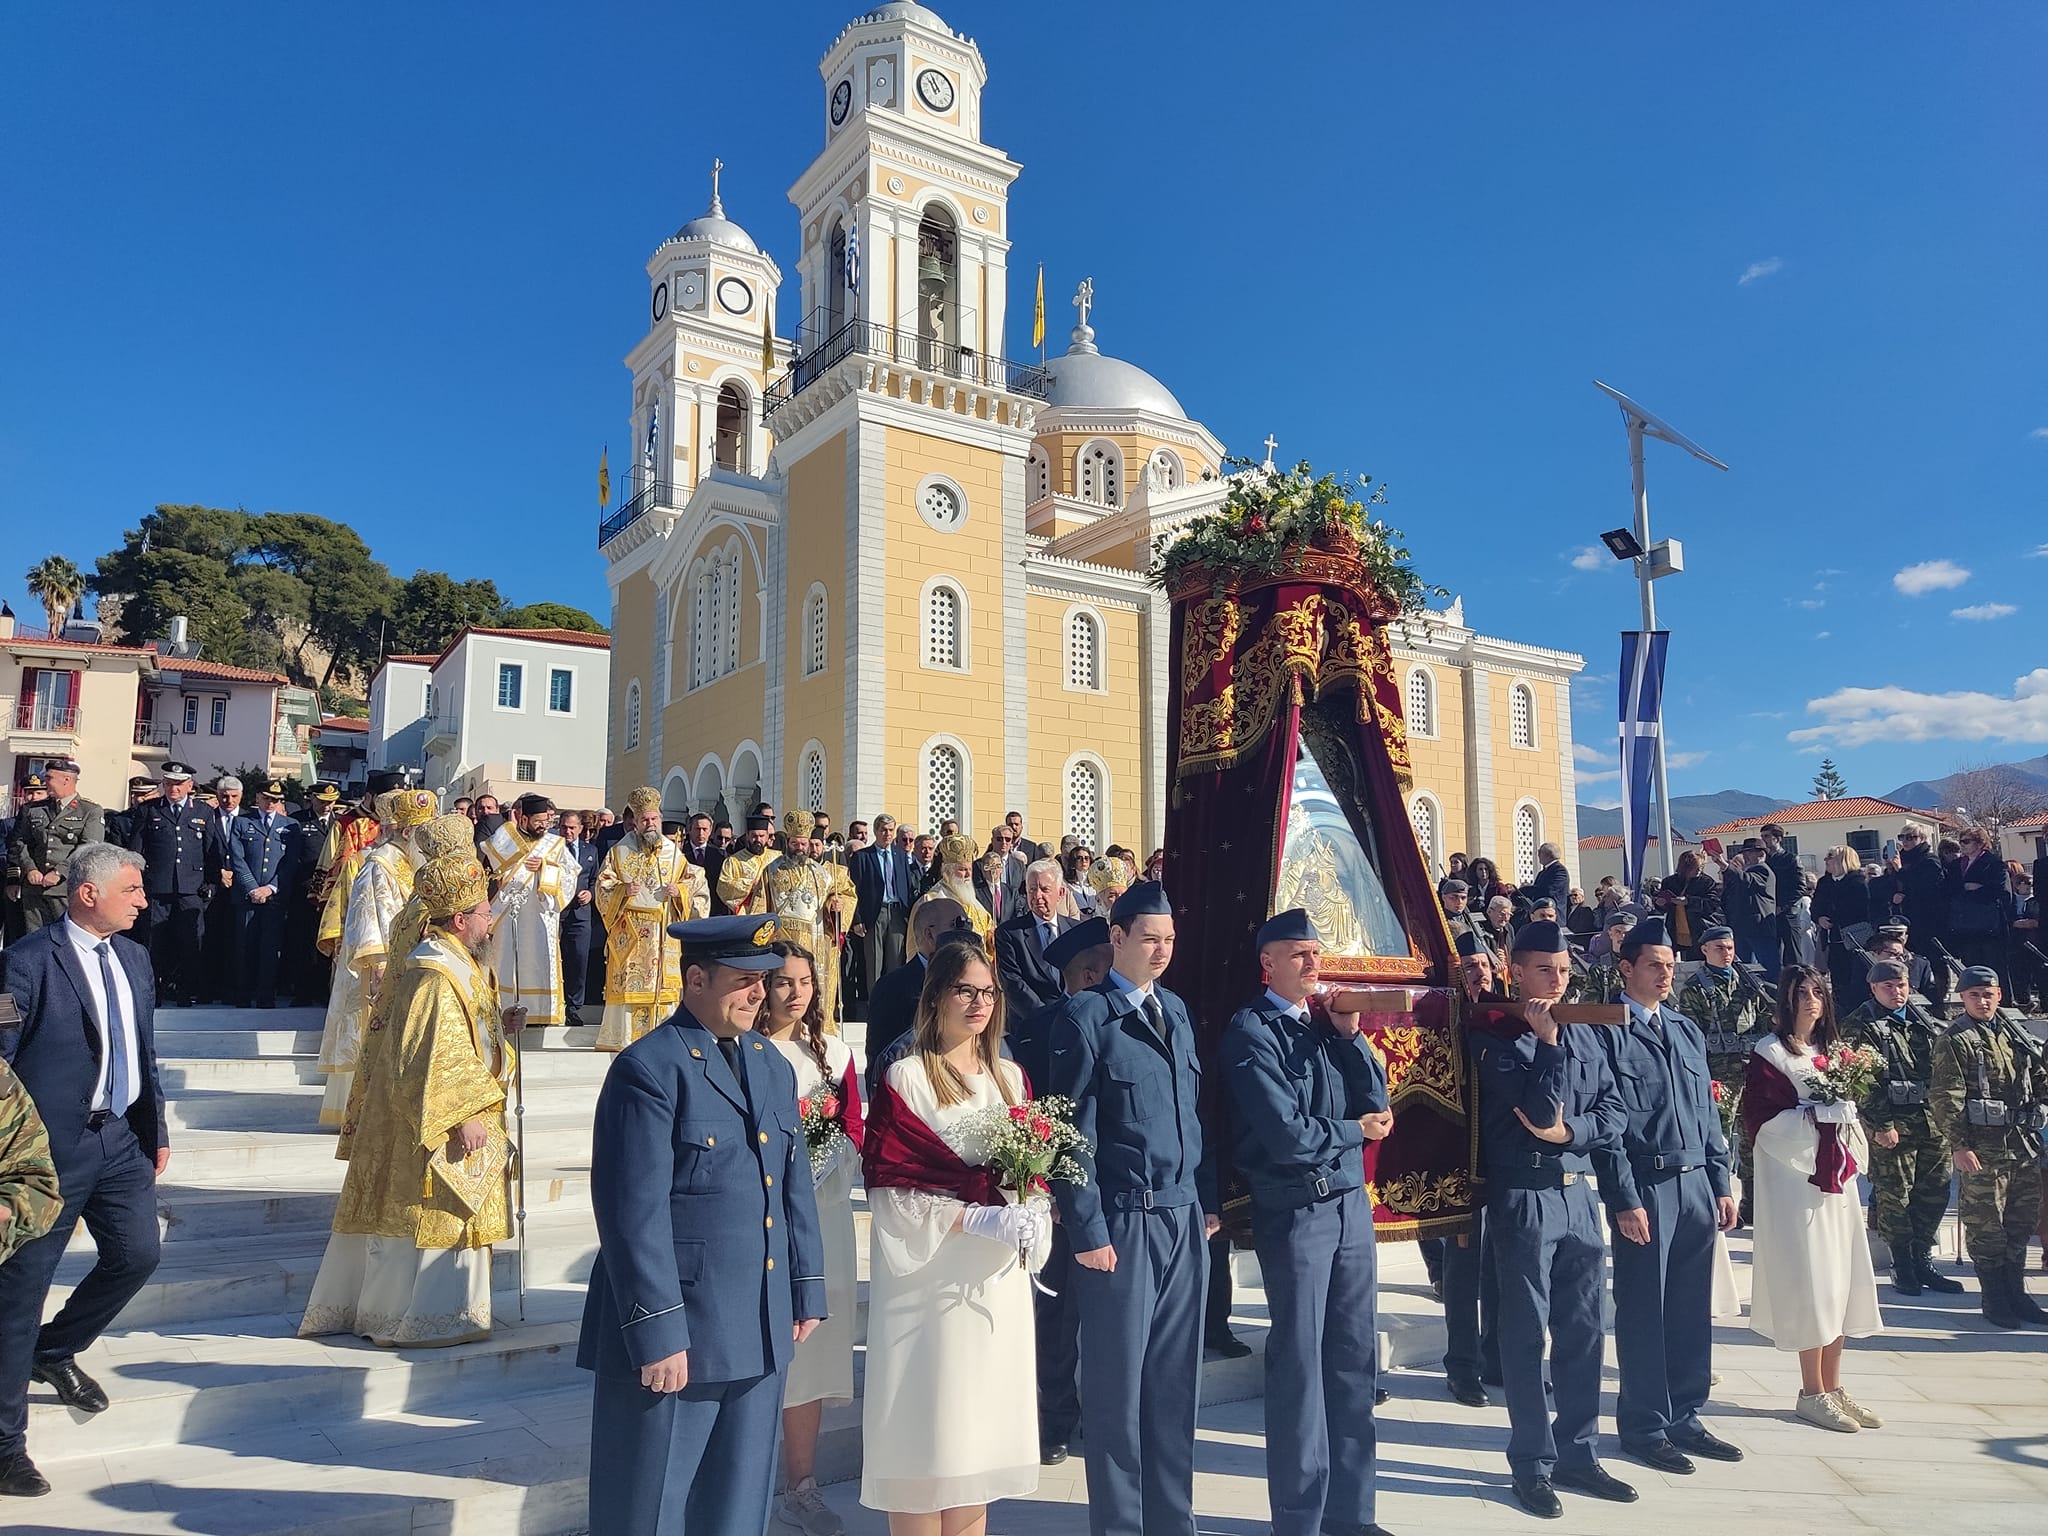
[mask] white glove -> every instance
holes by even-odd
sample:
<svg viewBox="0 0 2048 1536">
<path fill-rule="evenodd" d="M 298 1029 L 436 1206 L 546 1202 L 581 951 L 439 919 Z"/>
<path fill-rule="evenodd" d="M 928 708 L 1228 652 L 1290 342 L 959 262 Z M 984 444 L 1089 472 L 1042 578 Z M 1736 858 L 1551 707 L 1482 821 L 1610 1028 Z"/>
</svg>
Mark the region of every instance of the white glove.
<svg viewBox="0 0 2048 1536">
<path fill-rule="evenodd" d="M 968 1206 L 963 1211 L 961 1226 L 964 1232 L 997 1242 L 1014 1251 L 1026 1250 L 1035 1243 L 1039 1215 L 1028 1206 L 1007 1204 L 1002 1206 Z"/>
<path fill-rule="evenodd" d="M 1814 1115 L 1817 1123 L 1843 1125 L 1855 1123 L 1857 1116 L 1855 1104 L 1845 1101 L 1814 1105 Z"/>
</svg>

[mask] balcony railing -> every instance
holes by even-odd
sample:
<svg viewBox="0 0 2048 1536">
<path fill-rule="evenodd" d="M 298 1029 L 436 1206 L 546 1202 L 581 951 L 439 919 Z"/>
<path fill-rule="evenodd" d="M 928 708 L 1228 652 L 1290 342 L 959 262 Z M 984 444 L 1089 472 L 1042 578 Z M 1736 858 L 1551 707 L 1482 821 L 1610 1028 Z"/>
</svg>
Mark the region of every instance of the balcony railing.
<svg viewBox="0 0 2048 1536">
<path fill-rule="evenodd" d="M 75 735 L 78 731 L 79 711 L 74 707 L 59 707 L 36 701 L 20 701 L 14 711 L 14 730 L 20 732 Z"/>
<path fill-rule="evenodd" d="M 1043 366 L 1022 364 L 933 337 L 871 321 L 851 320 L 796 359 L 789 371 L 764 393 L 762 404 L 763 420 L 770 421 L 776 411 L 850 355 L 866 356 L 976 386 L 1044 399 L 1049 394 L 1049 376 Z"/>
<path fill-rule="evenodd" d="M 651 480 L 614 512 L 602 520 L 598 534 L 598 544 L 600 548 L 635 522 L 651 508 L 677 505 L 676 487 L 671 482 Z"/>
<path fill-rule="evenodd" d="M 167 749 L 170 745 L 171 729 L 168 721 L 150 720 L 136 720 L 134 730 L 134 745 L 138 747 Z"/>
</svg>

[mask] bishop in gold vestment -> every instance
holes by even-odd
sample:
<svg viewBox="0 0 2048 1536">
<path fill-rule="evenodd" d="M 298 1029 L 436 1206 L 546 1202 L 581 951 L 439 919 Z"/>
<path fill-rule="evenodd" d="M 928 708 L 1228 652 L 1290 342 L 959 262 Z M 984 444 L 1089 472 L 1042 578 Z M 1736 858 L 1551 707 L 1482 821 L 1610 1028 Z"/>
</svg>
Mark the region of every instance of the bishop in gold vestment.
<svg viewBox="0 0 2048 1536">
<path fill-rule="evenodd" d="M 981 939 L 988 959 L 992 965 L 995 957 L 993 916 L 981 902 L 973 882 L 973 868 L 976 856 L 973 842 L 964 836 L 955 835 L 940 839 L 936 855 L 940 876 L 912 907 L 909 917 L 909 931 L 915 933 L 918 909 L 933 900 L 948 899 L 957 901 L 963 908 L 967 921 Z"/>
<path fill-rule="evenodd" d="M 328 1246 L 299 1332 L 303 1336 L 352 1332 L 386 1347 L 449 1345 L 487 1337 L 491 1328 L 490 1245 L 511 1235 L 506 1175 L 510 1160 L 503 1113 L 514 1055 L 502 1036 L 489 977 L 476 958 L 489 930 L 485 872 L 472 855 L 439 858 L 421 871 L 419 883 L 430 926 L 422 942 L 389 973 L 389 995 L 371 1027 L 392 1037 L 368 1055 L 374 1075 L 354 1104 L 359 1118 L 348 1128 L 353 1150 Z"/>
<path fill-rule="evenodd" d="M 829 1026 L 836 1020 L 840 977 L 838 940 L 853 912 L 858 897 L 844 868 L 817 858 L 818 841 L 809 835 L 811 819 L 807 812 L 791 810 L 784 817 L 784 829 L 789 851 L 769 865 L 763 880 L 767 912 L 775 917 L 780 937 L 803 946 L 815 959 L 814 973 L 822 1016 Z"/>
<path fill-rule="evenodd" d="M 605 1006 L 596 1046 L 599 1051 L 618 1052 L 667 1019 L 677 1008 L 681 990 L 680 947 L 666 932 L 670 923 L 708 917 L 711 897 L 703 871 L 686 860 L 680 845 L 662 835 L 659 794 L 652 787 L 635 790 L 627 799 L 627 831 L 608 852 L 596 880 L 595 903 L 606 934 Z"/>
<path fill-rule="evenodd" d="M 717 888 L 718 899 L 731 915 L 763 915 L 769 912 L 765 884 L 766 871 L 777 858 L 770 845 L 774 824 L 768 816 L 753 816 L 748 819 L 746 838 L 727 853 L 721 864 Z"/>
<path fill-rule="evenodd" d="M 483 846 L 482 857 L 496 886 L 492 942 L 488 957 L 505 1006 L 524 1006 L 528 1028 L 565 1023 L 559 932 L 561 913 L 574 898 L 580 872 L 562 837 L 552 830 L 556 807 L 544 796 L 528 795 L 516 802 L 514 817 L 503 824 Z"/>
</svg>

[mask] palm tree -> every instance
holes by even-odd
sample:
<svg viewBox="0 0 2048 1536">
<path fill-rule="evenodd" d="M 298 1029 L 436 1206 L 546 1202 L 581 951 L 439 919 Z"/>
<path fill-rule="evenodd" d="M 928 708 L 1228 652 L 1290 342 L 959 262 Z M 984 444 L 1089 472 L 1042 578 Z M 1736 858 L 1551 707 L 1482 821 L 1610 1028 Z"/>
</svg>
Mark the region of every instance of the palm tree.
<svg viewBox="0 0 2048 1536">
<path fill-rule="evenodd" d="M 50 555 L 26 574 L 27 590 L 45 607 L 50 635 L 57 636 L 86 588 L 86 580 L 76 565 L 62 555 Z"/>
</svg>

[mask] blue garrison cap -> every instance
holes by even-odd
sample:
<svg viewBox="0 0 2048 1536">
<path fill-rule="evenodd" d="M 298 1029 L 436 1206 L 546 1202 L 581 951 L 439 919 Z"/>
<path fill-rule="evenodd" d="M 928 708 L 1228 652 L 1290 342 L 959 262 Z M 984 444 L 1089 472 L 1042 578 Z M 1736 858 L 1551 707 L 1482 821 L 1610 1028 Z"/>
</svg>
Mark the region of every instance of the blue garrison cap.
<svg viewBox="0 0 2048 1536">
<path fill-rule="evenodd" d="M 1082 921 L 1058 936 L 1043 950 L 1044 958 L 1055 970 L 1062 971 L 1088 951 L 1109 944 L 1109 923 L 1099 916 Z"/>
<path fill-rule="evenodd" d="M 1478 934 L 1468 930 L 1459 932 L 1456 938 L 1456 952 L 1459 957 L 1466 958 L 1490 953 L 1487 946 Z"/>
<path fill-rule="evenodd" d="M 1512 942 L 1512 954 L 1539 954 L 1562 953 L 1568 951 L 1568 944 L 1563 931 L 1556 922 L 1540 920 L 1524 924 L 1514 935 Z"/>
<path fill-rule="evenodd" d="M 1305 908 L 1294 908 L 1277 914 L 1266 921 L 1258 931 L 1256 942 L 1259 947 L 1276 942 L 1301 941 L 1319 941 L 1320 938 Z"/>
<path fill-rule="evenodd" d="M 1998 975 L 1993 969 L 1983 966 L 1971 966 L 1962 970 L 1958 976 L 1956 986 L 1958 991 L 1982 987 L 1999 987 Z"/>
<path fill-rule="evenodd" d="M 1630 956 L 1649 946 L 1670 946 L 1670 941 L 1663 917 L 1650 915 L 1638 923 L 1623 939 L 1619 947 L 1620 953 L 1625 956 Z"/>
<path fill-rule="evenodd" d="M 1141 880 L 1131 885 L 1113 905 L 1108 921 L 1111 926 L 1127 928 L 1138 918 L 1149 915 L 1171 916 L 1172 909 L 1162 886 L 1158 881 Z"/>
<path fill-rule="evenodd" d="M 668 925 L 667 932 L 681 942 L 683 963 L 713 963 L 743 970 L 767 971 L 781 968 L 784 960 L 766 947 L 777 938 L 777 924 L 774 918 L 741 915 L 690 920 Z"/>
<path fill-rule="evenodd" d="M 1724 939 L 1732 940 L 1734 936 L 1732 928 L 1726 925 L 1717 924 L 1705 928 L 1699 936 L 1698 943 L 1702 945 Z"/>
</svg>

